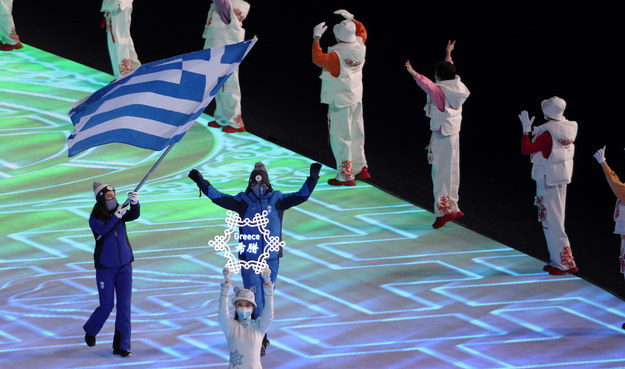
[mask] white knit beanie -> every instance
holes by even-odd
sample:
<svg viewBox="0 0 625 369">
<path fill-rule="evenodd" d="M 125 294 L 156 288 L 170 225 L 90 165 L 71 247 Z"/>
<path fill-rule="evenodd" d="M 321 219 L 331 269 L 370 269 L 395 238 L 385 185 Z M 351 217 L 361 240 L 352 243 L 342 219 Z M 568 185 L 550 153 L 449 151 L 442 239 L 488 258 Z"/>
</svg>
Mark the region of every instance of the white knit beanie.
<svg viewBox="0 0 625 369">
<path fill-rule="evenodd" d="M 92 186 L 96 199 L 100 198 L 98 197 L 103 197 L 105 193 L 110 191 L 114 191 L 113 187 L 107 184 L 105 184 L 99 181 L 94 181 L 92 185 Z"/>
</svg>

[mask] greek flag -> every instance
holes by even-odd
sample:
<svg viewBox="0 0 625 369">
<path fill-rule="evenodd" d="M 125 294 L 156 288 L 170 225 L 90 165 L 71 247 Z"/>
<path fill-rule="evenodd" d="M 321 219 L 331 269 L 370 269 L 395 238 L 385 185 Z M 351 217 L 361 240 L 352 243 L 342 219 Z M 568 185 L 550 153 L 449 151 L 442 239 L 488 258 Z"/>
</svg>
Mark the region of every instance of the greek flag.
<svg viewBox="0 0 625 369">
<path fill-rule="evenodd" d="M 68 114 L 75 128 L 67 140 L 68 156 L 71 157 L 87 149 L 113 142 L 117 142 L 157 151 L 179 141 L 206 107 L 228 78 L 236 69 L 258 39 L 254 38 L 243 42 L 190 53 L 142 65 L 131 74 L 113 82 L 75 104 Z"/>
</svg>

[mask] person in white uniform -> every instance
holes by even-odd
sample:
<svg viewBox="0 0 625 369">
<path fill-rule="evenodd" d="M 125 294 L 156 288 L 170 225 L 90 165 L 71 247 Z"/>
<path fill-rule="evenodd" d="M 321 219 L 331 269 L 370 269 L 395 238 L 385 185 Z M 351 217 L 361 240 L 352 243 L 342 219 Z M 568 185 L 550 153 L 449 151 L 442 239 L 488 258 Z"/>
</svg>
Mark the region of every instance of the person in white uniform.
<svg viewBox="0 0 625 369">
<path fill-rule="evenodd" d="M 625 185 L 616 174 L 609 166 L 607 163 L 605 153 L 605 146 L 595 153 L 594 157 L 601 166 L 605 175 L 607 181 L 612 191 L 616 197 L 615 210 L 613 215 L 615 223 L 614 233 L 620 235 L 620 251 L 619 258 L 620 272 L 625 275 Z M 625 330 L 625 322 L 622 326 Z"/>
<path fill-rule="evenodd" d="M 355 179 L 363 180 L 370 179 L 364 149 L 365 136 L 363 114 L 363 90 L 362 75 L 365 62 L 367 33 L 363 24 L 355 19 L 353 15 L 345 10 L 341 9 L 334 12 L 345 19 L 334 26 L 333 31 L 335 37 L 338 42 L 334 45 L 329 47 L 327 53 L 323 53 L 320 46 L 320 38 L 327 29 L 324 21 L 313 28 L 312 62 L 323 70 L 320 76 L 321 82 L 321 103 L 328 105 L 329 140 L 336 163 L 337 169 L 336 177 L 329 180 L 328 184 L 337 186 L 341 185 L 350 186 L 356 185 Z"/>
<path fill-rule="evenodd" d="M 230 318 L 228 300 L 231 288 L 231 280 L 232 272 L 227 267 L 223 271 L 225 279 L 221 286 L 218 317 L 219 323 L 226 337 L 230 353 L 229 369 L 262 369 L 260 360 L 263 338 L 274 318 L 273 285 L 271 281 L 271 269 L 265 268 L 261 273 L 264 283 L 265 306 L 260 317 L 253 317 L 253 311 L 256 306 L 254 290 L 235 287 L 232 302 L 236 310 L 234 319 Z"/>
<path fill-rule="evenodd" d="M 12 14 L 13 0 L 0 0 L 0 50 L 5 51 L 9 51 L 22 48 L 23 46 L 20 41 L 18 34 L 16 32 L 15 26 Z"/>
<path fill-rule="evenodd" d="M 445 59 L 435 66 L 435 82 L 414 70 L 408 60 L 405 65 L 408 72 L 427 95 L 426 104 L 424 108 L 426 116 L 430 118 L 431 137 L 428 147 L 428 160 L 432 167 L 431 172 L 433 187 L 435 221 L 431 226 L 436 229 L 465 215 L 459 208 L 460 156 L 459 138 L 462 120 L 462 106 L 471 93 L 457 74 L 451 55 L 455 47 L 455 41 L 448 40 Z"/>
<path fill-rule="evenodd" d="M 113 71 L 116 80 L 125 76 L 138 68 L 141 64 L 138 58 L 130 32 L 132 8 L 133 0 L 103 0 L 101 10 L 104 14 L 104 23 L 107 33 L 107 43 Z"/>
<path fill-rule="evenodd" d="M 249 12 L 250 4 L 242 0 L 213 0 L 209 9 L 207 22 L 203 34 L 205 40 L 204 49 L 213 48 L 244 41 L 245 33 L 243 23 Z M 224 84 L 221 89 L 214 97 L 215 109 L 213 114 L 214 120 L 208 123 L 208 127 L 221 128 L 225 133 L 246 132 L 242 117 L 241 100 L 241 91 L 239 81 L 239 69 L 237 68 Z"/>
<path fill-rule="evenodd" d="M 599 150 L 593 155 L 602 168 L 606 177 L 606 179 L 612 191 L 616 197 L 614 215 L 615 226 L 614 233 L 620 235 L 621 239 L 620 264 L 620 271 L 625 274 L 625 184 L 621 182 L 619 178 L 613 170 L 611 169 L 607 163 L 605 155 L 605 147 Z"/>
<path fill-rule="evenodd" d="M 576 138 L 578 127 L 577 122 L 567 120 L 563 114 L 566 107 L 566 101 L 555 96 L 542 101 L 541 106 L 546 122 L 532 130 L 534 117 L 530 118 L 527 111 L 522 111 L 519 115 L 523 130 L 521 146 L 523 155 L 530 155 L 532 164 L 531 177 L 536 181 L 536 193 L 535 202 L 538 212 L 538 220 L 541 222 L 550 257 L 550 263 L 544 266 L 543 270 L 552 275 L 562 275 L 568 273 L 575 273 L 579 271 L 574 260 L 569 240 L 565 230 L 565 211 L 567 186 L 572 180 L 575 147 L 574 142 Z M 533 137 L 530 143 L 530 132 Z"/>
</svg>

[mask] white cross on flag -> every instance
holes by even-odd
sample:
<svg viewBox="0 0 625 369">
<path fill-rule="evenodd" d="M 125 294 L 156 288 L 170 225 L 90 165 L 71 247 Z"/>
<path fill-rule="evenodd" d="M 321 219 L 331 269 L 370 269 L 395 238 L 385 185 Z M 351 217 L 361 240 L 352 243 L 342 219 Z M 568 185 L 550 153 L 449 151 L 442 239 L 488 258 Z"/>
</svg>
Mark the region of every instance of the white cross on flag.
<svg viewBox="0 0 625 369">
<path fill-rule="evenodd" d="M 89 148 L 115 142 L 123 143 L 147 149 L 158 151 L 180 140 L 207 106 L 228 78 L 237 68 L 257 40 L 257 38 L 238 43 L 194 52 L 142 65 L 131 74 L 115 81 L 75 104 L 69 115 L 75 129 L 67 140 L 69 158 Z"/>
</svg>

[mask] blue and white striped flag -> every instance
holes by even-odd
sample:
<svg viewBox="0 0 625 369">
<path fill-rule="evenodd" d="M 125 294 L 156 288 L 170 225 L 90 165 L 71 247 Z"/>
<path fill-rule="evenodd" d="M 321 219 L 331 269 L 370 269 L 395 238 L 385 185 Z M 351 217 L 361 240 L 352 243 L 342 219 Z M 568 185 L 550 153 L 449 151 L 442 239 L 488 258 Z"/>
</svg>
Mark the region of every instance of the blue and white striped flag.
<svg viewBox="0 0 625 369">
<path fill-rule="evenodd" d="M 196 119 L 204 110 L 227 79 L 236 69 L 258 39 L 254 38 L 243 42 L 190 53 L 142 65 L 131 74 L 115 81 L 75 104 L 69 115 L 75 129 L 67 139 L 68 155 L 70 157 L 90 148 L 114 142 L 124 143 L 143 148 L 158 151 L 180 140 Z"/>
</svg>

